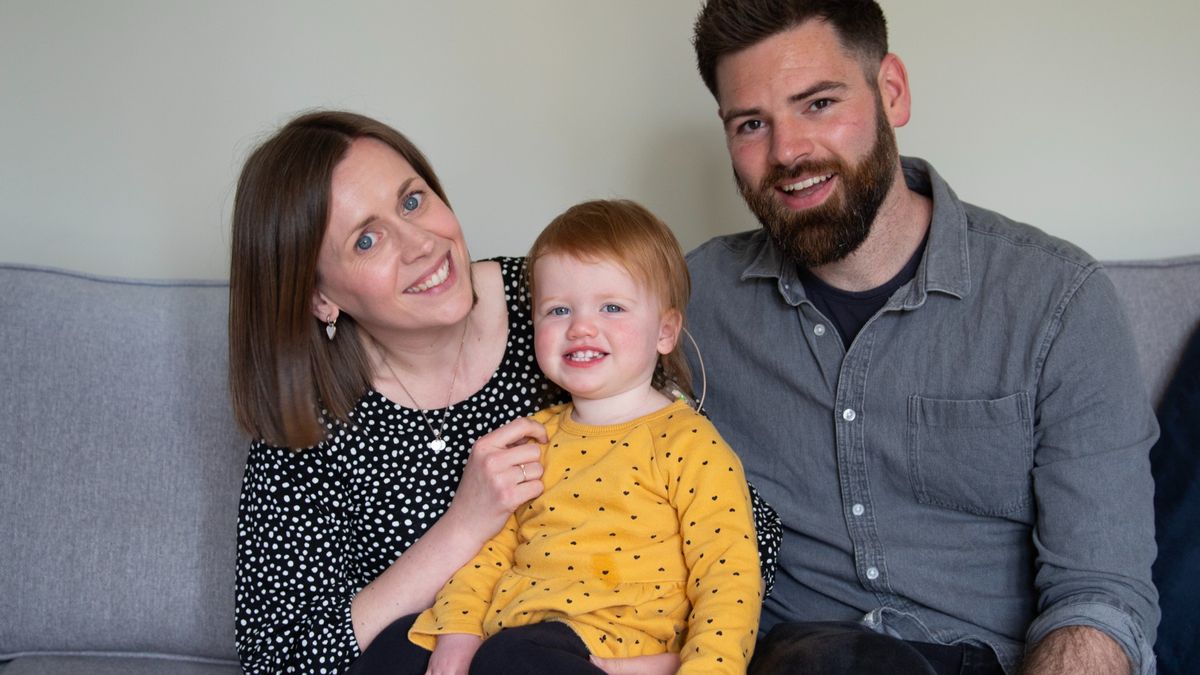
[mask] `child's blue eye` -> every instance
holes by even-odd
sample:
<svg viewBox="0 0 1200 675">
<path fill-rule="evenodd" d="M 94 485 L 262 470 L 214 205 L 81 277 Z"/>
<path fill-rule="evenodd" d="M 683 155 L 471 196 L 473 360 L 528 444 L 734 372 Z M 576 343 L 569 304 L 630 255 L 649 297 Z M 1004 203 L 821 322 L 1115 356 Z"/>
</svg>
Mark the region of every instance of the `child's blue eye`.
<svg viewBox="0 0 1200 675">
<path fill-rule="evenodd" d="M 371 249 L 376 242 L 376 235 L 373 233 L 364 233 L 355 243 L 356 248 L 361 251 L 365 251 Z"/>
<path fill-rule="evenodd" d="M 414 192 L 405 197 L 402 203 L 402 207 L 406 213 L 410 213 L 420 207 L 423 202 L 423 193 L 419 192 Z"/>
<path fill-rule="evenodd" d="M 553 316 L 567 316 L 570 312 L 568 308 L 559 306 L 561 307 L 555 307 L 550 309 L 548 313 Z"/>
<path fill-rule="evenodd" d="M 610 313 L 615 313 L 624 311 L 622 307 L 616 304 L 612 303 L 604 304 L 600 311 Z"/>
</svg>

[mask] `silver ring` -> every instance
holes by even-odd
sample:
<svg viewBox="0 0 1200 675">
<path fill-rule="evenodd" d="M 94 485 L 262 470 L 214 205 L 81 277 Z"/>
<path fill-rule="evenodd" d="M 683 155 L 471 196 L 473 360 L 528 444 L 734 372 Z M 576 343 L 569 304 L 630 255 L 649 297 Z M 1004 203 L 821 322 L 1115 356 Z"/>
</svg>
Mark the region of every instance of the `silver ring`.
<svg viewBox="0 0 1200 675">
<path fill-rule="evenodd" d="M 528 481 L 528 477 L 525 468 L 525 464 L 519 464 L 518 467 L 520 470 L 522 475 L 522 479 L 520 482 L 524 482 Z"/>
</svg>

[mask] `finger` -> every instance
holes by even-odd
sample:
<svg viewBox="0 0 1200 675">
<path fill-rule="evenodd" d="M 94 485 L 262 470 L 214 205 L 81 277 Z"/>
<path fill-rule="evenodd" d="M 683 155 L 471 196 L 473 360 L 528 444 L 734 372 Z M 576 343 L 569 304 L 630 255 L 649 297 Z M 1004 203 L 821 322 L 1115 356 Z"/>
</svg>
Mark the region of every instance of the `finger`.
<svg viewBox="0 0 1200 675">
<path fill-rule="evenodd" d="M 534 461 L 533 462 L 523 463 L 517 465 L 518 470 L 521 477 L 521 482 L 540 479 L 544 473 L 544 469 L 540 462 Z"/>
<path fill-rule="evenodd" d="M 529 418 L 518 418 L 483 436 L 476 442 L 473 450 L 473 454 L 486 455 L 503 451 L 512 447 L 532 443 L 547 443 L 547 438 L 544 426 Z"/>
<path fill-rule="evenodd" d="M 512 490 L 512 494 L 518 505 L 523 504 L 539 496 L 543 491 L 544 487 L 541 481 L 536 479 L 523 482 L 515 485 Z"/>
<path fill-rule="evenodd" d="M 506 439 L 505 445 L 513 445 L 530 441 L 537 443 L 547 443 L 548 437 L 544 425 L 528 417 L 521 417 L 513 420 L 496 430 L 493 434 L 500 433 L 499 437 Z"/>
</svg>

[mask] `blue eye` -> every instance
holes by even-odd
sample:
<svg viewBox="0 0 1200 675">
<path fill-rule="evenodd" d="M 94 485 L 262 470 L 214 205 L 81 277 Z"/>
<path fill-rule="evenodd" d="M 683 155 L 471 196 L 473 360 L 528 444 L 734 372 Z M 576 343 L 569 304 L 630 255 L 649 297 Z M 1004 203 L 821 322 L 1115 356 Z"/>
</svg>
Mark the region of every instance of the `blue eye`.
<svg viewBox="0 0 1200 675">
<path fill-rule="evenodd" d="M 568 308 L 559 306 L 560 307 L 554 307 L 549 310 L 548 314 L 554 316 L 567 316 L 570 312 Z"/>
<path fill-rule="evenodd" d="M 410 213 L 420 207 L 423 202 L 424 196 L 422 192 L 413 192 L 405 197 L 402 203 L 402 208 L 406 213 Z"/>
<path fill-rule="evenodd" d="M 355 248 L 361 251 L 366 251 L 372 248 L 376 242 L 377 236 L 373 233 L 365 233 L 355 242 Z"/>
<path fill-rule="evenodd" d="M 622 307 L 616 304 L 612 303 L 608 303 L 602 306 L 601 311 L 607 313 L 615 313 L 625 311 Z"/>
</svg>

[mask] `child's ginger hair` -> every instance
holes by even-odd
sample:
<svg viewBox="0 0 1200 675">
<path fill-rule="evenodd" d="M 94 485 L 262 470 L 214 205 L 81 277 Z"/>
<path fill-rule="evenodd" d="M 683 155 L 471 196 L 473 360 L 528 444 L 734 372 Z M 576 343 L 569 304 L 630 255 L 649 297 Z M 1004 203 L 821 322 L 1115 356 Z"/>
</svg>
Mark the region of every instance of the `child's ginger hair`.
<svg viewBox="0 0 1200 675">
<path fill-rule="evenodd" d="M 585 262 L 610 261 L 620 265 L 638 282 L 657 294 L 663 311 L 676 310 L 680 315 L 681 324 L 685 323 L 685 313 L 690 294 L 690 278 L 681 248 L 670 228 L 646 208 L 631 200 L 592 200 L 572 206 L 553 220 L 536 239 L 527 256 L 527 276 L 531 294 L 537 291 L 533 265 L 539 258 L 551 254 L 563 254 Z M 671 380 L 690 396 L 692 392 L 690 372 L 683 355 L 681 334 L 670 354 L 660 356 L 655 376 L 656 386 L 665 384 L 663 378 Z"/>
</svg>

